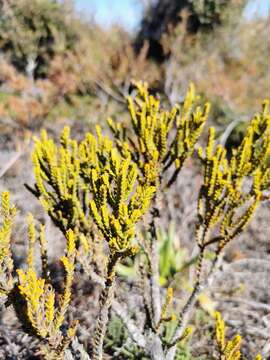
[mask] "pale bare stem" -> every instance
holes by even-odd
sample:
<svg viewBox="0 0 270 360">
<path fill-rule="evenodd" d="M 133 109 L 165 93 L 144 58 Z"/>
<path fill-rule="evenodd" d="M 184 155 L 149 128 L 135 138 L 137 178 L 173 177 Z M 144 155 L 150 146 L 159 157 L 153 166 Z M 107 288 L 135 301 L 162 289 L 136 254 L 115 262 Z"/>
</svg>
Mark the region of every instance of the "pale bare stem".
<svg viewBox="0 0 270 360">
<path fill-rule="evenodd" d="M 114 300 L 112 303 L 112 309 L 116 314 L 122 321 L 126 328 L 132 340 L 140 347 L 144 349 L 146 348 L 146 340 L 145 338 L 139 329 L 130 318 L 128 313 L 124 307 L 116 301 Z"/>
<path fill-rule="evenodd" d="M 146 335 L 143 334 L 130 318 L 127 312 L 117 301 L 113 301 L 112 306 L 113 311 L 119 316 L 127 330 L 131 338 L 138 346 L 146 351 L 150 356 L 151 360 L 165 360 L 165 358 L 162 341 L 158 334 L 151 332 L 151 331 Z"/>
<path fill-rule="evenodd" d="M 93 282 L 99 285 L 103 288 L 105 287 L 105 282 L 103 278 L 97 274 L 94 270 L 89 267 L 89 269 L 87 269 L 86 268 L 87 274 Z"/>
<path fill-rule="evenodd" d="M 178 324 L 174 333 L 172 339 L 170 343 L 170 347 L 174 347 L 181 338 L 186 327 L 186 325 L 190 317 L 198 296 L 201 292 L 204 287 L 204 286 L 201 279 L 202 268 L 205 252 L 205 247 L 201 246 L 197 266 L 197 278 L 193 290 L 184 306 L 182 311 L 179 317 Z"/>
<path fill-rule="evenodd" d="M 223 249 L 217 250 L 216 255 L 209 272 L 204 280 L 201 279 L 202 267 L 206 246 L 202 246 L 200 250 L 199 258 L 197 268 L 197 279 L 194 287 L 192 292 L 187 301 L 180 315 L 179 322 L 171 341 L 167 355 L 168 357 L 174 350 L 175 346 L 180 340 L 187 325 L 188 320 L 189 320 L 195 304 L 197 299 L 200 294 L 212 281 L 216 270 L 219 266 L 222 258 Z M 170 360 L 170 357 L 166 358 L 166 360 Z"/>
<path fill-rule="evenodd" d="M 151 297 L 149 287 L 149 283 L 148 279 L 149 275 L 143 263 L 142 262 L 139 266 L 139 286 L 143 300 L 144 308 L 146 316 L 146 321 L 147 323 L 152 325 L 151 306 Z"/>
<path fill-rule="evenodd" d="M 213 261 L 212 265 L 208 274 L 208 276 L 207 283 L 211 283 L 211 282 L 216 270 L 219 266 L 221 262 L 223 254 L 224 246 L 222 249 L 218 249 L 216 252 L 215 257 Z"/>
<path fill-rule="evenodd" d="M 115 268 L 117 263 L 119 259 L 119 255 L 112 255 L 109 259 L 107 267 L 107 275 L 106 279 L 105 286 L 102 290 L 100 298 L 100 312 L 97 321 L 94 338 L 93 351 L 93 360 L 103 360 L 103 344 L 108 322 L 108 316 L 111 305 L 114 295 L 115 273 Z"/>
<path fill-rule="evenodd" d="M 150 356 L 151 360 L 165 360 L 165 358 L 162 341 L 158 334 L 151 333 L 148 339 L 147 349 Z"/>
<path fill-rule="evenodd" d="M 161 315 L 161 297 L 159 283 L 159 260 L 157 247 L 157 243 L 156 220 L 159 216 L 159 211 L 157 208 L 153 208 L 152 215 L 152 220 L 150 224 L 150 256 L 149 260 L 150 264 L 150 282 L 151 302 L 152 312 L 153 320 L 152 318 L 154 328 L 156 328 L 159 323 Z"/>
<path fill-rule="evenodd" d="M 166 353 L 165 360 L 173 360 L 175 359 L 176 349 L 177 351 L 177 347 L 175 344 L 173 347 L 172 345 Z"/>
</svg>

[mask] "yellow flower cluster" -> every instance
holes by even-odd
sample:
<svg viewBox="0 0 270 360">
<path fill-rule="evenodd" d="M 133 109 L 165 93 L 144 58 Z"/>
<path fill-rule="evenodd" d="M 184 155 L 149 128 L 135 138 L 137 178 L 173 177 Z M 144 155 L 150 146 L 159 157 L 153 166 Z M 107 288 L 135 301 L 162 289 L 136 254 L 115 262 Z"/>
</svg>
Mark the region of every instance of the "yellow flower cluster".
<svg viewBox="0 0 270 360">
<path fill-rule="evenodd" d="M 69 335 L 65 336 L 61 332 L 60 328 L 63 324 L 65 320 L 65 315 L 71 300 L 71 291 L 74 274 L 74 266 L 76 250 L 74 233 L 71 229 L 67 231 L 66 236 L 67 243 L 66 248 L 66 255 L 60 259 L 64 267 L 66 275 L 64 285 L 64 292 L 59 298 L 57 305 L 56 302 L 56 293 L 50 282 L 45 278 L 39 278 L 34 268 L 34 247 L 37 239 L 33 216 L 29 214 L 28 219 L 29 249 L 28 254 L 28 270 L 18 269 L 18 287 L 20 294 L 26 305 L 26 318 L 32 334 L 33 333 L 42 339 L 45 344 L 42 350 L 46 359 L 62 359 L 66 347 L 72 339 Z M 43 236 L 45 235 L 41 232 L 41 246 L 44 246 L 45 242 Z M 70 333 L 74 333 L 75 329 L 74 324 L 69 327 Z"/>
<path fill-rule="evenodd" d="M 98 317 L 94 341 L 94 359 L 101 359 L 109 311 L 114 294 L 115 270 L 117 262 L 125 257 L 136 253 L 137 248 L 134 242 L 136 226 L 149 208 L 157 190 L 164 189 L 174 183 L 185 161 L 192 153 L 206 121 L 210 107 L 207 102 L 203 107 L 198 106 L 198 98 L 192 83 L 182 104 L 177 104 L 169 110 L 162 108 L 159 99 L 150 94 L 146 84 L 135 83 L 135 95 L 127 98 L 128 107 L 132 126 L 128 127 L 109 119 L 108 124 L 114 134 L 114 141 L 103 135 L 99 126 L 96 127 L 96 134 L 87 133 L 82 141 L 78 142 L 70 138 L 70 128 L 64 128 L 59 147 L 43 130 L 40 139 L 36 138 L 33 159 L 35 170 L 35 188 L 31 190 L 39 199 L 54 222 L 67 237 L 67 255 L 61 259 L 67 275 L 64 292 L 59 303 L 59 310 L 55 309 L 54 291 L 48 285 L 48 275 L 46 271 L 46 255 L 44 234 L 40 236 L 41 251 L 43 262 L 43 278 L 39 280 L 33 271 L 33 257 L 35 240 L 34 227 L 29 222 L 29 237 L 28 272 L 19 271 L 21 293 L 26 299 L 28 306 L 28 317 L 40 335 L 41 331 L 37 324 L 40 310 L 46 324 L 52 324 L 58 330 L 64 320 L 64 316 L 70 301 L 71 290 L 74 268 L 75 254 L 90 253 L 92 249 L 90 240 L 94 223 L 102 237 L 108 243 L 109 249 L 105 282 L 100 298 L 100 312 Z M 204 178 L 198 200 L 198 223 L 196 231 L 196 238 L 200 249 L 197 284 L 191 296 L 191 304 L 200 288 L 200 276 L 205 254 L 204 250 L 208 245 L 217 244 L 213 268 L 224 246 L 241 232 L 249 221 L 261 201 L 269 197 L 267 191 L 270 186 L 270 116 L 268 110 L 268 103 L 264 101 L 262 111 L 254 117 L 240 146 L 232 151 L 230 158 L 223 146 L 215 144 L 215 130 L 210 128 L 206 149 L 199 148 L 198 153 L 204 168 Z M 238 360 L 240 338 L 236 337 L 231 341 L 223 345 L 227 360 Z M 173 293 L 169 290 L 155 327 L 174 319 L 167 315 L 167 310 L 173 300 Z M 184 322 L 179 316 L 176 340 L 183 339 L 185 332 Z M 225 341 L 224 330 L 220 319 L 219 324 L 219 341 Z M 152 211 L 152 234 L 154 234 L 155 211 Z M 188 302 L 183 314 L 188 314 Z M 153 280 L 151 291 L 155 293 Z M 74 235 L 78 241 L 75 245 Z M 84 257 L 83 264 L 88 261 Z"/>
<path fill-rule="evenodd" d="M 163 322 L 172 321 L 170 320 L 175 320 L 175 318 L 174 314 L 168 316 L 168 311 L 172 304 L 174 296 L 173 292 L 173 288 L 169 287 L 166 294 L 165 301 L 162 307 L 160 320 L 158 326 L 156 327 L 159 327 L 162 323 Z"/>
<path fill-rule="evenodd" d="M 171 110 L 167 111 L 161 107 L 159 100 L 150 94 L 146 83 L 139 82 L 134 84 L 136 89 L 136 95 L 134 99 L 130 96 L 127 98 L 133 131 L 129 135 L 129 131 L 109 118 L 108 123 L 115 136 L 118 145 L 121 149 L 125 149 L 128 143 L 130 147 L 133 161 L 137 164 L 148 182 L 154 184 L 161 179 L 162 175 L 169 169 L 173 169 L 173 172 L 167 184 L 169 186 L 174 182 L 182 167 L 184 162 L 192 153 L 208 116 L 210 104 L 206 103 L 203 109 L 196 104 L 198 103 L 194 85 L 191 84 L 184 101 L 183 105 L 176 104 Z"/>
<path fill-rule="evenodd" d="M 44 208 L 57 226 L 65 233 L 69 228 L 74 230 L 79 226 L 81 232 L 88 232 L 88 223 L 80 199 L 84 197 L 83 186 L 80 186 L 80 165 L 78 153 L 78 145 L 76 141 L 70 139 L 69 135 L 70 129 L 66 126 L 62 132 L 61 141 L 61 146 L 57 147 L 53 140 L 49 138 L 45 130 L 42 130 L 40 139 L 35 138 L 35 148 L 32 157 L 34 168 L 36 182 L 35 187 L 32 191 L 40 200 Z"/>
<path fill-rule="evenodd" d="M 36 139 L 36 144 L 33 156 L 33 161 L 35 166 L 36 188 L 33 192 L 37 195 L 53 220 L 65 233 L 68 228 L 85 235 L 90 231 L 92 225 L 89 216 L 89 211 L 103 236 L 108 241 L 111 251 L 126 254 L 134 252 L 131 242 L 135 233 L 135 225 L 145 212 L 155 191 L 155 187 L 144 183 L 139 178 L 136 164 L 132 162 L 130 151 L 120 153 L 113 145 L 112 141 L 102 135 L 101 130 L 97 127 L 97 138 L 92 133 L 87 133 L 84 140 L 78 144 L 75 140 L 71 140 L 69 136 L 69 129 L 65 128 L 62 134 L 60 147 L 58 148 L 52 139 L 48 139 L 47 135 L 43 130 L 40 140 Z"/>
<path fill-rule="evenodd" d="M 124 158 L 116 151 L 111 151 L 108 160 L 111 165 L 110 172 L 106 170 L 99 173 L 95 170 L 92 170 L 91 179 L 93 185 L 92 189 L 93 193 L 93 198 L 90 202 L 91 213 L 99 229 L 109 244 L 112 253 L 132 254 L 137 249 L 131 244 L 135 234 L 135 225 L 145 213 L 150 204 L 151 199 L 155 191 L 155 187 L 150 185 L 142 184 L 138 184 L 138 173 L 135 164 L 131 162 L 131 157 Z"/>
<path fill-rule="evenodd" d="M 225 337 L 226 333 L 226 328 L 225 323 L 221 316 L 222 315 L 218 312 L 215 313 L 216 321 L 215 329 L 216 341 L 217 345 L 219 354 L 221 360 L 238 360 L 242 359 L 241 350 L 241 342 L 242 340 L 240 335 L 235 335 L 233 339 L 227 341 Z M 255 359 L 256 360 L 261 360 L 262 358 L 260 354 L 258 354 Z"/>
<path fill-rule="evenodd" d="M 267 198 L 265 190 L 269 189 L 270 183 L 270 169 L 269 165 L 270 153 L 270 116 L 268 112 L 267 102 L 264 102 L 262 112 L 256 115 L 251 122 L 241 143 L 238 148 L 234 149 L 230 160 L 224 147 L 220 145 L 215 146 L 215 131 L 213 127 L 209 129 L 208 143 L 205 152 L 199 147 L 198 154 L 204 165 L 204 182 L 199 195 L 198 206 L 198 214 L 199 220 L 197 230 L 197 240 L 200 246 L 205 246 L 210 243 L 218 241 L 221 248 L 241 232 L 254 213 L 260 201 Z M 213 239 L 210 238 L 211 230 L 218 228 L 219 235 Z"/>
</svg>

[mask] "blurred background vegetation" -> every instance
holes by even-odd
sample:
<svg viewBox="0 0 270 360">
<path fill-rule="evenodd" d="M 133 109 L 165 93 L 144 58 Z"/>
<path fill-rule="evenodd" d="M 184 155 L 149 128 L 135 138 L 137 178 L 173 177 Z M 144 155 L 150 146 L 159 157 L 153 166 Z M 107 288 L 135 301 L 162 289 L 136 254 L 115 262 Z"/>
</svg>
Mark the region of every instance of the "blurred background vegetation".
<svg viewBox="0 0 270 360">
<path fill-rule="evenodd" d="M 236 0 L 179 0 L 117 1 L 106 10 L 106 0 L 96 1 L 14 0 L 0 0 L 0 127 L 2 135 L 10 130 L 20 133 L 43 126 L 50 126 L 50 121 L 68 121 L 73 124 L 79 121 L 89 124 L 102 121 L 110 114 L 124 113 L 123 99 L 130 89 L 130 80 L 135 79 L 147 80 L 153 92 L 158 91 L 169 103 L 180 101 L 190 81 L 194 81 L 202 96 L 210 100 L 213 105 L 212 120 L 222 131 L 228 129 L 222 141 L 236 141 L 249 114 L 258 107 L 262 99 L 268 95 L 270 78 L 268 59 L 270 48 L 269 33 L 270 23 L 267 11 L 267 0 L 258 1 Z M 121 9 L 119 20 L 116 15 Z"/>
</svg>

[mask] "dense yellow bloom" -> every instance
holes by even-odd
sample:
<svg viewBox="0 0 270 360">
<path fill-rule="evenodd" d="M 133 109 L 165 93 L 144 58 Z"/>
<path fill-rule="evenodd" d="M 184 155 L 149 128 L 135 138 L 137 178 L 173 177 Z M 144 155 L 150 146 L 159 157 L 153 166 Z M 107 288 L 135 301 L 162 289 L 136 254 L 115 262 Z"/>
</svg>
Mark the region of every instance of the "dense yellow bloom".
<svg viewBox="0 0 270 360">
<path fill-rule="evenodd" d="M 133 245 L 132 241 L 135 235 L 135 225 L 139 221 L 146 211 L 150 204 L 151 199 L 155 191 L 155 187 L 148 184 L 141 184 L 136 165 L 132 160 L 129 153 L 124 156 L 115 148 L 112 147 L 112 143 L 107 140 L 98 131 L 98 143 L 95 142 L 95 150 L 98 154 L 102 153 L 102 159 L 97 166 L 84 173 L 84 177 L 88 184 L 92 194 L 92 198 L 89 203 L 92 216 L 98 228 L 108 243 L 112 253 L 117 253 L 121 256 L 129 253 L 133 253 L 136 249 Z M 87 142 L 83 142 L 82 146 L 84 153 L 88 153 L 89 158 L 93 158 L 90 152 L 89 138 Z"/>
<path fill-rule="evenodd" d="M 69 229 L 75 229 L 79 224 L 82 228 L 88 226 L 79 196 L 84 196 L 84 192 L 80 186 L 80 164 L 78 158 L 78 146 L 77 142 L 69 138 L 69 128 L 65 127 L 62 133 L 61 140 L 61 145 L 59 149 L 52 139 L 49 139 L 45 130 L 42 131 L 40 139 L 35 138 L 35 148 L 32 155 L 32 159 L 34 166 L 35 178 L 36 182 L 35 187 L 32 191 L 40 200 L 44 208 L 58 227 L 65 233 Z M 85 231 L 89 230 L 86 227 Z"/>
<path fill-rule="evenodd" d="M 28 270 L 18 269 L 18 288 L 22 297 L 26 303 L 28 326 L 30 325 L 33 332 L 43 340 L 44 344 L 42 351 L 44 354 L 45 358 L 55 360 L 62 359 L 65 346 L 70 342 L 72 337 L 63 335 L 60 329 L 64 322 L 66 313 L 71 300 L 71 291 L 74 273 L 74 264 L 76 251 L 75 244 L 75 237 L 73 231 L 69 230 L 66 235 L 67 244 L 66 247 L 66 255 L 61 258 L 62 263 L 66 273 L 66 277 L 64 283 L 64 291 L 56 305 L 56 292 L 50 283 L 48 283 L 48 278 L 42 278 L 38 276 L 34 268 L 34 257 L 33 246 L 35 243 L 36 235 L 33 215 L 28 215 L 28 222 L 29 247 L 28 260 Z M 44 235 L 44 227 L 41 227 L 41 232 L 39 236 L 41 247 L 41 254 L 46 257 L 46 241 Z M 70 334 L 74 334 L 75 329 L 71 325 L 70 330 Z M 43 265 L 47 265 L 47 258 Z M 47 272 L 43 268 L 43 273 L 47 274 Z"/>
<path fill-rule="evenodd" d="M 126 129 L 121 125 L 108 118 L 108 123 L 117 141 L 118 147 L 125 152 L 128 143 L 131 150 L 132 159 L 139 167 L 146 181 L 152 184 L 156 184 L 162 181 L 162 176 L 169 168 L 173 169 L 173 173 L 166 185 L 171 185 L 175 180 L 181 169 L 186 159 L 192 154 L 195 145 L 201 133 L 209 113 L 210 104 L 206 103 L 203 108 L 197 105 L 198 103 L 194 85 L 191 84 L 182 106 L 177 104 L 169 110 L 164 109 L 157 98 L 150 94 L 146 83 L 138 82 L 134 84 L 137 92 L 135 97 L 128 96 L 127 101 L 132 127 L 132 131 Z"/>
<path fill-rule="evenodd" d="M 219 239 L 219 249 L 239 234 L 240 234 L 253 215 L 257 207 L 261 200 L 266 198 L 267 194 L 263 192 L 269 188 L 270 184 L 270 168 L 269 164 L 270 152 L 270 116 L 268 112 L 268 105 L 264 102 L 262 112 L 256 115 L 251 122 L 241 143 L 238 148 L 233 149 L 232 157 L 228 159 L 225 148 L 220 145 L 215 146 L 215 132 L 214 128 L 209 128 L 208 143 L 205 152 L 199 147 L 198 154 L 202 161 L 204 168 L 204 182 L 199 195 L 198 204 L 198 214 L 199 220 L 197 228 L 197 240 L 200 245 L 204 245 L 211 242 L 211 231 L 219 226 L 219 234 L 217 238 Z M 250 186 L 247 186 L 248 182 L 252 182 Z"/>
<path fill-rule="evenodd" d="M 185 161 L 192 153 L 206 121 L 210 107 L 207 102 L 203 107 L 198 106 L 198 98 L 192 83 L 182 104 L 177 104 L 167 111 L 162 107 L 158 98 L 150 94 L 146 84 L 135 83 L 135 96 L 129 96 L 127 100 L 131 123 L 129 128 L 109 118 L 108 123 L 114 135 L 114 141 L 104 135 L 98 125 L 95 134 L 87 133 L 82 141 L 79 142 L 70 138 L 70 129 L 65 126 L 58 146 L 43 130 L 39 139 L 35 139 L 35 148 L 32 156 L 35 169 L 35 189 L 31 190 L 39 199 L 48 214 L 65 235 L 67 240 L 66 253 L 60 258 L 66 274 L 63 294 L 59 298 L 59 302 L 55 302 L 55 293 L 45 276 L 39 279 L 33 269 L 34 259 L 35 230 L 30 218 L 29 223 L 29 237 L 30 241 L 28 260 L 29 269 L 25 272 L 19 271 L 20 283 L 20 290 L 28 305 L 28 318 L 41 337 L 50 330 L 54 335 L 59 334 L 71 297 L 71 290 L 75 266 L 75 258 L 81 256 L 82 252 L 91 253 L 94 245 L 90 241 L 94 224 L 103 239 L 108 243 L 109 251 L 106 266 L 105 286 L 100 297 L 100 311 L 95 334 L 93 355 L 95 359 L 100 359 L 108 318 L 108 313 L 113 296 L 113 286 L 115 279 L 115 268 L 118 261 L 137 252 L 138 248 L 135 242 L 136 226 L 150 207 L 157 190 L 169 187 L 176 179 Z M 228 156 L 224 147 L 216 144 L 215 129 L 210 127 L 206 149 L 198 148 L 198 154 L 204 169 L 203 185 L 200 190 L 198 200 L 198 221 L 196 231 L 196 239 L 200 249 L 195 290 L 199 291 L 206 246 L 215 245 L 215 256 L 212 271 L 225 245 L 241 233 L 250 220 L 261 201 L 269 198 L 270 176 L 270 116 L 268 110 L 268 103 L 264 101 L 262 110 L 251 122 L 240 145 Z M 220 354 L 224 360 L 240 360 L 241 337 L 237 335 L 233 339 L 226 341 L 225 324 L 218 313 L 216 319 L 216 338 Z M 173 320 L 173 315 L 168 315 L 168 310 L 173 301 L 173 293 L 170 288 L 153 328 L 159 331 L 162 323 Z M 179 341 L 189 335 L 189 329 L 182 325 L 180 316 L 178 320 L 179 330 Z M 42 231 L 39 239 L 41 249 L 45 249 L 46 243 Z M 45 330 L 39 327 L 40 310 L 46 325 Z M 46 259 L 46 251 L 42 250 L 43 258 Z"/>
<path fill-rule="evenodd" d="M 216 311 L 215 315 L 216 319 L 215 329 L 216 335 L 216 341 L 218 348 L 220 359 L 225 360 L 240 360 L 241 356 L 241 336 L 239 335 L 233 336 L 235 337 L 231 340 L 227 341 L 225 337 L 226 333 L 226 329 L 224 320 L 222 318 L 220 313 Z M 263 358 L 261 356 L 259 353 L 254 360 L 259 360 Z"/>
</svg>

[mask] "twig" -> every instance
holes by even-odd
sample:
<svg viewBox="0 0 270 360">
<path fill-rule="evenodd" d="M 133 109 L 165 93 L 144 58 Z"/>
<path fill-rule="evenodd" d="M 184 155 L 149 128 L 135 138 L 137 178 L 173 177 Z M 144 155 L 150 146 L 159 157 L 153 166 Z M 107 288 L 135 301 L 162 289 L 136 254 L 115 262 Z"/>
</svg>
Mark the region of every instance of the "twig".
<svg viewBox="0 0 270 360">
<path fill-rule="evenodd" d="M 244 259 L 238 260 L 226 265 L 225 271 L 230 270 L 231 267 L 242 266 L 240 267 L 245 266 L 248 268 L 252 266 L 258 270 L 258 267 L 265 267 L 270 268 L 270 262 L 269 260 L 253 258 L 248 258 L 250 259 Z"/>
<path fill-rule="evenodd" d="M 195 285 L 192 292 L 184 306 L 179 318 L 178 324 L 175 331 L 169 346 L 175 346 L 181 337 L 183 333 L 186 326 L 187 321 L 193 308 L 198 296 L 201 292 L 204 286 L 201 282 L 201 273 L 203 261 L 204 259 L 205 249 L 203 246 L 200 250 L 197 267 L 197 277 Z"/>
<path fill-rule="evenodd" d="M 201 280 L 201 273 L 205 252 L 205 247 L 201 247 L 199 257 L 197 268 L 197 279 L 194 287 L 192 292 L 183 308 L 182 312 L 181 312 L 179 320 L 178 325 L 171 340 L 168 353 L 170 353 L 170 347 L 175 347 L 175 346 L 183 334 L 187 323 L 198 297 L 204 289 L 212 283 L 214 274 L 215 274 L 215 270 L 219 267 L 222 253 L 222 249 L 216 253 L 216 257 L 213 262 L 210 270 L 204 281 Z"/>
<path fill-rule="evenodd" d="M 220 144 L 223 146 L 225 146 L 227 141 L 233 130 L 239 123 L 244 121 L 245 120 L 241 120 L 237 119 L 233 121 L 228 125 L 220 138 Z"/>
<path fill-rule="evenodd" d="M 8 162 L 4 165 L 3 169 L 0 170 L 0 178 L 4 176 L 9 169 L 16 163 L 18 159 L 22 156 L 23 152 L 21 149 L 20 151 L 18 151 L 15 155 L 10 158 Z"/>
<path fill-rule="evenodd" d="M 265 339 L 269 339 L 270 338 L 269 333 L 269 329 L 261 329 L 257 327 L 249 326 L 244 328 L 243 331 L 250 335 L 252 335 L 256 334 L 256 338 L 258 336 Z M 228 320 L 227 323 L 229 325 L 235 327 L 235 325 L 236 325 L 234 321 Z M 240 327 L 240 324 L 239 325 Z"/>
<path fill-rule="evenodd" d="M 121 97 L 117 94 L 113 92 L 113 90 L 105 85 L 105 84 L 100 81 L 96 80 L 95 82 L 98 87 L 106 94 L 118 102 L 124 104 L 126 104 L 126 101 Z"/>
<path fill-rule="evenodd" d="M 232 298 L 227 299 L 222 298 L 224 299 L 218 299 L 218 301 L 222 302 L 226 302 L 226 303 L 230 302 L 240 304 L 244 304 L 257 310 L 264 310 L 270 312 L 270 305 L 267 304 L 241 298 L 242 299 Z"/>
</svg>

